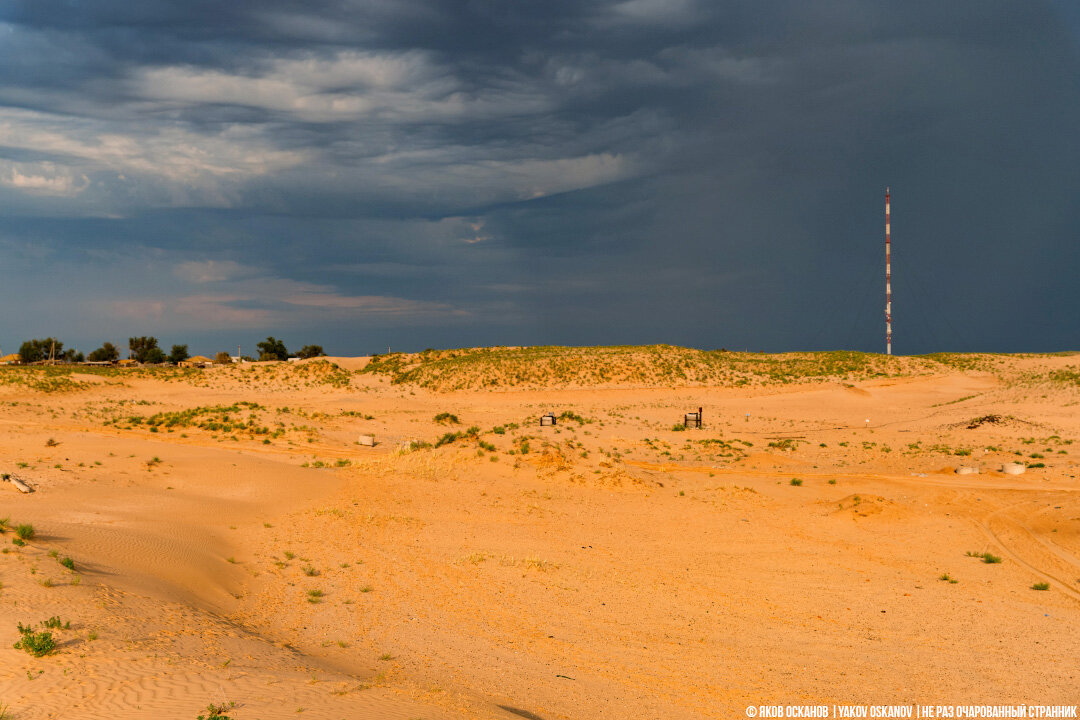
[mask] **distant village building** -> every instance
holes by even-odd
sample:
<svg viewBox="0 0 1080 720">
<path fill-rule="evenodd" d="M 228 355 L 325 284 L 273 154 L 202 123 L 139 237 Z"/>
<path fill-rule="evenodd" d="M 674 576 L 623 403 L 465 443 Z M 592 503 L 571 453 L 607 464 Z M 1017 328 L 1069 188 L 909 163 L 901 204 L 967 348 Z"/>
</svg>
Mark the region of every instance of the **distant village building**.
<svg viewBox="0 0 1080 720">
<path fill-rule="evenodd" d="M 17 354 L 8 354 L 0 357 L 0 364 L 9 365 L 20 364 L 21 360 L 21 356 Z"/>
<path fill-rule="evenodd" d="M 210 358 L 201 355 L 197 355 L 177 363 L 179 367 L 211 367 L 215 362 Z"/>
</svg>

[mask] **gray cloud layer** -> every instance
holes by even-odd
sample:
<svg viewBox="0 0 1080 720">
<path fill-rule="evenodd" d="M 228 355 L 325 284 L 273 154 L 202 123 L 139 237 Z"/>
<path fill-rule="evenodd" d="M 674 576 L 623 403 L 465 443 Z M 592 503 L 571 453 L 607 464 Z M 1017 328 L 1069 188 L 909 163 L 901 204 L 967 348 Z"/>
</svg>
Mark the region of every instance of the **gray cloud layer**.
<svg viewBox="0 0 1080 720">
<path fill-rule="evenodd" d="M 707 347 L 881 349 L 881 191 L 893 186 L 898 350 L 1072 348 L 1077 332 L 1076 168 L 1080 154 L 1071 124 L 1078 108 L 1077 11 L 1051 2 L 937 2 L 625 0 L 621 2 L 370 1 L 366 2 L 64 2 L 13 0 L 0 7 L 0 241 L 8 292 L 34 301 L 0 309 L 5 347 L 28 335 L 59 334 L 83 346 L 149 332 L 208 351 L 272 334 L 346 353 L 380 348 L 495 343 L 675 342 Z"/>
</svg>

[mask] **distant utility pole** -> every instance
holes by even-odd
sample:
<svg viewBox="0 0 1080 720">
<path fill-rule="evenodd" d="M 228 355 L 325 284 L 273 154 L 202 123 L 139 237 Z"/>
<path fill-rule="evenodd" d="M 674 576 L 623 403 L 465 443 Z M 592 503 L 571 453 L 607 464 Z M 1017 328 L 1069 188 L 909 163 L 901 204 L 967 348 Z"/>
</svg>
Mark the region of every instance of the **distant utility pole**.
<svg viewBox="0 0 1080 720">
<path fill-rule="evenodd" d="M 885 276 L 886 302 L 885 307 L 886 329 L 886 355 L 892 355 L 891 277 L 891 234 L 890 211 L 890 192 L 887 186 L 885 198 Z"/>
</svg>

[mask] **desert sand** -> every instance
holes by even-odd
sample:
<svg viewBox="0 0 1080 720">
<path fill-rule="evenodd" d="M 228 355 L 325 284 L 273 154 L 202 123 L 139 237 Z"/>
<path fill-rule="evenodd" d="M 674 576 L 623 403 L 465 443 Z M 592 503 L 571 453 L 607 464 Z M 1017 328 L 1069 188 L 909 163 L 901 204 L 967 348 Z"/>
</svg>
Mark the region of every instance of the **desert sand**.
<svg viewBox="0 0 1080 720">
<path fill-rule="evenodd" d="M 211 703 L 232 703 L 232 718 L 730 718 L 760 704 L 1075 704 L 1080 683 L 1080 356 L 956 356 L 803 366 L 804 356 L 777 356 L 696 370 L 662 348 L 648 358 L 578 352 L 513 359 L 416 357 L 350 358 L 179 371 L 0 368 L 0 470 L 32 485 L 32 495 L 0 483 L 0 516 L 11 520 L 0 541 L 0 700 L 12 718 L 194 718 Z M 42 658 L 15 648 L 18 625 L 55 617 L 70 625 L 53 631 L 58 648 Z M 704 408 L 702 429 L 677 430 L 684 413 Z M 31 523 L 36 533 L 22 546 L 13 543 L 15 525 Z M 1021 476 L 998 472 L 1009 461 L 1030 465 Z M 549 411 L 561 416 L 556 427 L 539 427 L 539 416 Z M 364 433 L 377 438 L 374 448 L 356 443 Z"/>
</svg>

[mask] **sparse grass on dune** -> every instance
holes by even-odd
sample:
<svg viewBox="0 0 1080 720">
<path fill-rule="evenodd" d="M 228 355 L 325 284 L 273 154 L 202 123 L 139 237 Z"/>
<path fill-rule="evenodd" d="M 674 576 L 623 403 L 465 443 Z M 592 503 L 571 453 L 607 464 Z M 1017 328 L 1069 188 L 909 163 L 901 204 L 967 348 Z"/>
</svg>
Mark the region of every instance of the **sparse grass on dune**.
<svg viewBox="0 0 1080 720">
<path fill-rule="evenodd" d="M 699 350 L 665 345 L 645 346 L 560 347 L 552 346 L 518 348 L 508 347 L 430 351 L 414 354 L 392 354 L 373 357 L 371 363 L 361 372 L 387 375 L 396 384 L 411 384 L 439 391 L 509 387 L 583 387 L 601 385 L 664 386 L 706 385 L 735 387 L 835 380 L 854 380 L 932 372 L 941 366 L 932 359 L 895 357 L 846 351 L 773 354 Z"/>
<path fill-rule="evenodd" d="M 49 366 L 31 367 L 12 366 L 0 369 L 0 385 L 21 386 L 34 391 L 44 393 L 58 393 L 73 392 L 88 389 L 92 384 L 70 378 L 71 374 L 82 368 Z"/>
<path fill-rule="evenodd" d="M 291 410 L 287 407 L 272 409 L 251 401 L 238 401 L 228 405 L 207 405 L 145 415 L 127 414 L 123 405 L 101 411 L 102 424 L 121 430 L 144 430 L 153 433 L 172 433 L 178 431 L 200 430 L 219 440 L 260 439 L 267 445 L 272 440 L 288 437 L 305 438 L 310 442 L 319 434 L 314 425 L 286 421 L 289 416 L 314 421 L 338 417 L 322 413 L 308 413 L 299 408 Z M 146 463 L 149 470 L 159 461 Z M 180 437 L 188 437 L 183 432 Z"/>
<path fill-rule="evenodd" d="M 125 385 L 127 381 L 150 380 L 177 382 L 199 387 L 238 385 L 254 389 L 269 387 L 282 383 L 297 387 L 348 388 L 351 384 L 352 373 L 327 360 L 321 359 L 303 363 L 246 364 L 218 366 L 210 369 L 151 366 L 127 368 L 74 365 L 40 366 L 0 366 L 0 386 L 21 386 L 40 393 L 65 393 L 89 390 L 103 383 L 110 385 Z M 101 378 L 96 382 L 85 381 L 85 376 Z"/>
</svg>

